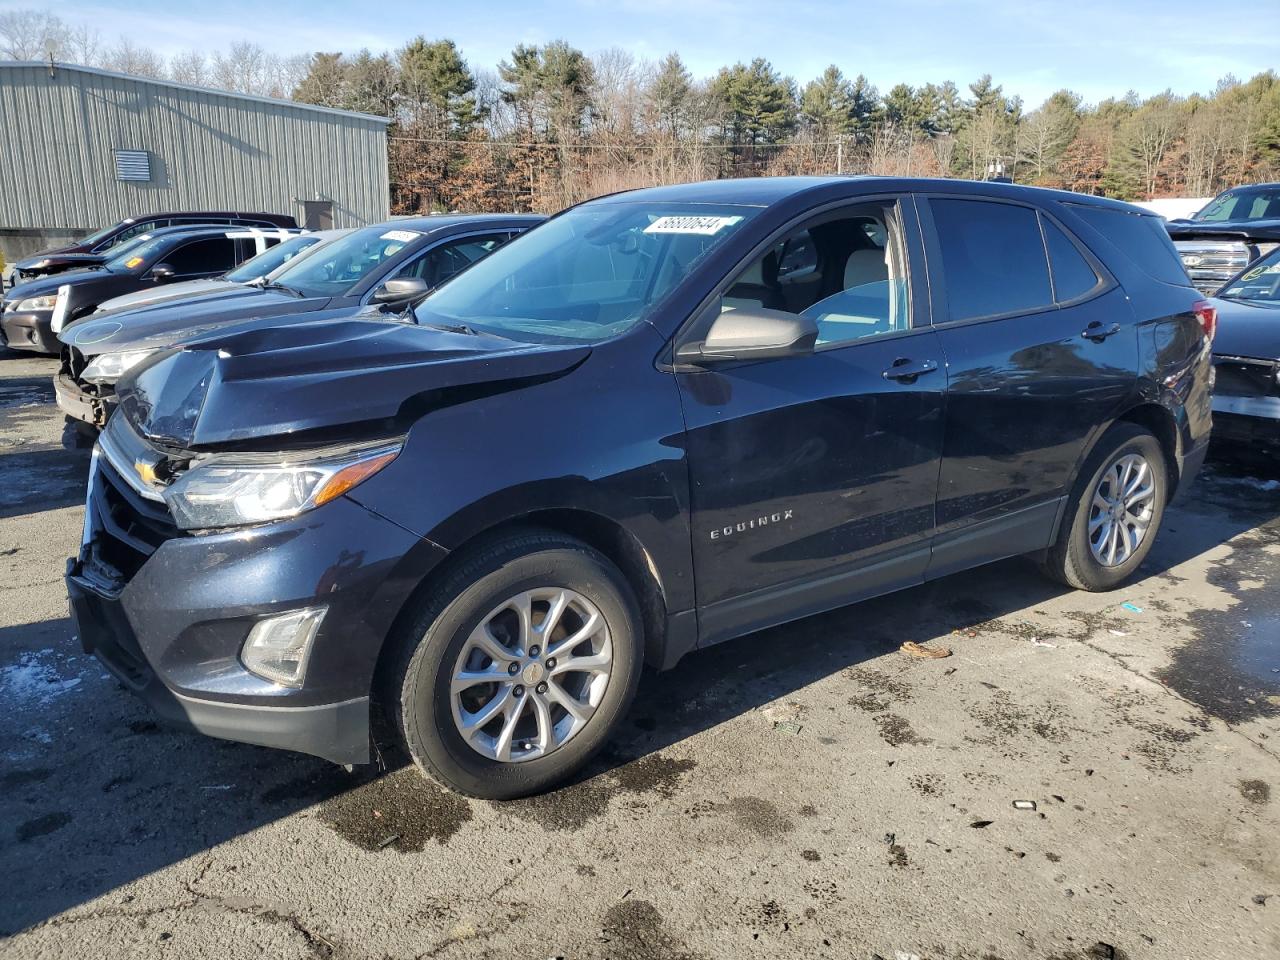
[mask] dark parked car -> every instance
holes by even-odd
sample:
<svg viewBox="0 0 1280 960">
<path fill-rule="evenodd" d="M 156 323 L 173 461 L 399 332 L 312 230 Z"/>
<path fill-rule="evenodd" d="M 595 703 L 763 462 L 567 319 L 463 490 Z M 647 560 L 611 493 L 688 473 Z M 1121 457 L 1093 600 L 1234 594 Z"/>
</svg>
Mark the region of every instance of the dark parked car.
<svg viewBox="0 0 1280 960">
<path fill-rule="evenodd" d="M 7 292 L 0 321 L 0 330 L 9 348 L 46 353 L 59 353 L 58 332 L 95 311 L 102 302 L 130 292 L 193 279 L 218 276 L 281 241 L 298 234 L 297 229 L 254 230 L 209 226 L 205 227 L 174 227 L 158 230 L 142 242 L 123 246 L 120 253 L 100 266 L 71 271 L 18 284 Z"/>
<path fill-rule="evenodd" d="M 100 264 L 114 256 L 114 248 L 139 235 L 172 226 L 221 225 L 272 228 L 295 228 L 299 225 L 292 216 L 264 212 L 256 213 L 225 211 L 206 212 L 178 212 L 158 213 L 124 220 L 101 229 L 73 243 L 43 251 L 14 263 L 13 282 L 20 283 L 41 276 Z"/>
<path fill-rule="evenodd" d="M 226 273 L 219 276 L 150 287 L 112 298 L 101 303 L 90 316 L 99 317 L 107 313 L 117 313 L 155 304 L 237 291 L 243 285 L 260 282 L 268 275 L 280 269 L 303 252 L 324 241 L 347 232 L 342 230 L 332 230 L 296 234 L 276 243 L 257 255 L 245 261 Z"/>
<path fill-rule="evenodd" d="M 1197 288 L 1211 294 L 1255 260 L 1280 246 L 1280 184 L 1259 184 L 1232 189 L 1220 195 L 1190 219 L 1169 221 L 1167 227 L 1187 271 Z"/>
<path fill-rule="evenodd" d="M 645 663 L 665 669 L 696 648 L 1012 555 L 1030 554 L 1059 582 L 1095 591 L 1120 585 L 1147 556 L 1169 498 L 1196 474 L 1210 433 L 1210 310 L 1190 285 L 1159 219 L 1114 201 L 991 183 L 874 178 L 771 178 L 681 185 L 619 194 L 574 207 L 480 262 L 416 306 L 417 324 L 332 321 L 208 337 L 141 364 L 121 382 L 121 409 L 103 432 L 90 483 L 84 543 L 66 578 L 82 643 L 163 714 L 211 735 L 299 750 L 351 765 L 370 760 L 370 702 L 380 703 L 420 768 L 466 794 L 503 798 L 542 790 L 577 772 L 624 717 Z"/>
<path fill-rule="evenodd" d="M 347 232 L 286 265 L 261 283 L 225 285 L 172 302 L 165 301 L 91 318 L 62 331 L 62 366 L 54 381 L 59 405 L 74 420 L 100 427 L 115 407 L 114 382 L 130 367 L 188 337 L 247 320 L 273 319 L 278 324 L 309 321 L 364 311 L 362 315 L 383 316 L 385 308 L 400 308 L 546 218 L 530 215 L 474 215 L 403 219 Z"/>
<path fill-rule="evenodd" d="M 1215 439 L 1238 442 L 1273 454 L 1280 446 L 1280 249 L 1277 249 L 1230 281 L 1222 288 L 1214 302 L 1219 314 L 1219 331 L 1214 343 L 1215 385 L 1213 402 Z"/>
</svg>

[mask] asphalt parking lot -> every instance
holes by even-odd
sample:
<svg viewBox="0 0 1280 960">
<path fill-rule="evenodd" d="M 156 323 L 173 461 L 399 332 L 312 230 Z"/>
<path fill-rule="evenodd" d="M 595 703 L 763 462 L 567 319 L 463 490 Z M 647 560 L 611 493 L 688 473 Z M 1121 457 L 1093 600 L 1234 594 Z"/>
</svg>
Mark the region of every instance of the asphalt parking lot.
<svg viewBox="0 0 1280 960">
<path fill-rule="evenodd" d="M 167 731 L 77 647 L 60 576 L 79 539 L 86 451 L 64 450 L 50 382 L 54 360 L 0 353 L 0 903 L 0 955 L 11 957 L 409 958 L 419 957 L 716 958 L 721 957 L 1254 959 L 1280 956 L 1280 553 L 1280 470 L 1215 461 L 1167 521 L 1139 580 L 1113 595 L 1069 593 L 1016 560 L 767 632 L 690 657 L 674 673 L 646 678 L 624 734 L 577 784 L 532 800 L 504 804 L 465 800 L 428 784 L 392 757 L 390 771 L 347 773 L 322 761 Z M 897 649 L 906 640 L 953 649 L 947 659 L 912 660 Z"/>
</svg>

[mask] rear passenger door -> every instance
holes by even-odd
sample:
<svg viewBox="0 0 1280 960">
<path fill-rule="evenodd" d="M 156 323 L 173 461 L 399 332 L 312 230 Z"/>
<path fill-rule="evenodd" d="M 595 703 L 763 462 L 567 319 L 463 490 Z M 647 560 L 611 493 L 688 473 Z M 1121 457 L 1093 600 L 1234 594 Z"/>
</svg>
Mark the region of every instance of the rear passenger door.
<svg viewBox="0 0 1280 960">
<path fill-rule="evenodd" d="M 715 317 L 729 311 L 765 308 L 812 317 L 820 331 L 815 351 L 799 356 L 675 369 L 686 419 L 699 626 L 707 643 L 922 580 L 928 561 L 942 439 L 942 407 L 946 376 L 935 331 L 931 330 L 914 207 L 909 199 L 849 203 L 786 228 L 723 284 L 719 295 L 676 342 L 696 341 Z"/>
<path fill-rule="evenodd" d="M 934 322 L 948 367 L 945 434 L 937 504 L 938 532 L 928 576 L 939 576 L 981 562 L 1047 547 L 1079 461 L 1099 426 L 1112 419 L 1136 384 L 1137 337 L 1131 309 L 1124 294 L 1099 261 L 1054 218 L 1032 206 L 997 200 L 934 196 L 922 212 L 928 251 Z"/>
</svg>

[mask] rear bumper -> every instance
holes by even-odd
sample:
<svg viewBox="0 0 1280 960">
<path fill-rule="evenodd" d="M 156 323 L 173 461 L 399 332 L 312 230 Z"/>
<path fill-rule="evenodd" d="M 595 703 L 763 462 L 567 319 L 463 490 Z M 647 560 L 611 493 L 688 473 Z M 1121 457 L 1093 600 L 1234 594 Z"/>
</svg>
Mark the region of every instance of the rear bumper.
<svg viewBox="0 0 1280 960">
<path fill-rule="evenodd" d="M 105 426 L 107 420 L 119 402 L 113 394 L 97 397 L 87 394 L 81 385 L 65 373 L 60 373 L 54 377 L 55 394 L 58 406 L 68 416 L 99 428 Z"/>
<path fill-rule="evenodd" d="M 37 312 L 6 312 L 0 322 L 0 328 L 10 349 L 31 351 L 49 354 L 58 354 L 61 346 L 52 330 L 52 311 L 39 311 Z"/>
<path fill-rule="evenodd" d="M 1272 452 L 1280 451 L 1280 418 L 1228 413 L 1217 413 L 1214 418 L 1213 437 L 1215 442 L 1241 445 L 1260 450 Z"/>
<path fill-rule="evenodd" d="M 1271 421 L 1280 421 L 1280 397 L 1270 396 L 1241 396 L 1214 394 L 1212 408 L 1215 415 L 1215 431 L 1217 415 L 1226 414 L 1241 417 L 1256 418 Z"/>
</svg>

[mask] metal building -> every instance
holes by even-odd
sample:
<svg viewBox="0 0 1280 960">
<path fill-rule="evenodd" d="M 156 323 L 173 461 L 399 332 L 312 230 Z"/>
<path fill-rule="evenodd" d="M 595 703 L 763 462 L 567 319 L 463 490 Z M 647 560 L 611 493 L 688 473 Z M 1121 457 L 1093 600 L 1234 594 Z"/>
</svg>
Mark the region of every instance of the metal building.
<svg viewBox="0 0 1280 960">
<path fill-rule="evenodd" d="M 355 226 L 387 218 L 389 209 L 386 118 L 133 76 L 81 66 L 49 62 L 0 62 L 0 250 L 8 261 L 131 216 L 160 211 L 233 210 L 286 213 L 315 228 Z"/>
</svg>

